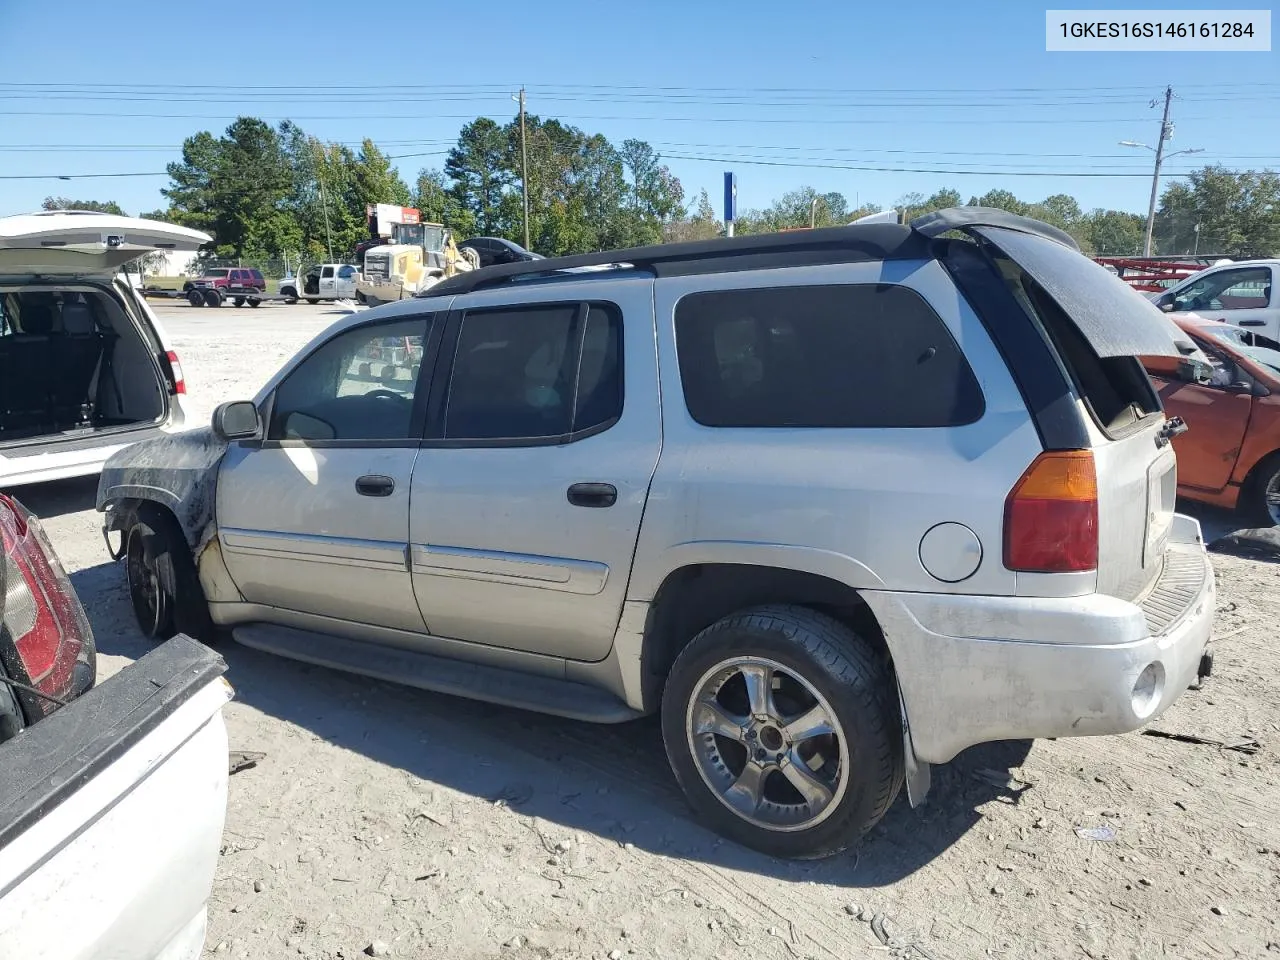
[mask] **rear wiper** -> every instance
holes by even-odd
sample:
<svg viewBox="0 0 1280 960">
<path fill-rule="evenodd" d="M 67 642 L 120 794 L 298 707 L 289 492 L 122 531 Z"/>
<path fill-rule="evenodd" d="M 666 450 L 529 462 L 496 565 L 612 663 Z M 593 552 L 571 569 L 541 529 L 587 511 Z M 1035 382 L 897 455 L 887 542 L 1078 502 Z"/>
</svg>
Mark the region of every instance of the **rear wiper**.
<svg viewBox="0 0 1280 960">
<path fill-rule="evenodd" d="M 1180 435 L 1188 430 L 1188 426 L 1181 416 L 1175 416 L 1165 421 L 1157 433 L 1156 442 L 1157 447 L 1163 447 L 1169 444 L 1173 437 Z"/>
</svg>

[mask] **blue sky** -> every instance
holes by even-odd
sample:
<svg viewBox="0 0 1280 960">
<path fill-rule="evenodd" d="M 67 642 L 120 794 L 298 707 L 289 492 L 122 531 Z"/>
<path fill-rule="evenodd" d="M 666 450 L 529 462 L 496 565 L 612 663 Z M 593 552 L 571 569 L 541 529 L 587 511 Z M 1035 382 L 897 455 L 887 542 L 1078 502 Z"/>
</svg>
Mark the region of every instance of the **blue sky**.
<svg viewBox="0 0 1280 960">
<path fill-rule="evenodd" d="M 462 123 L 481 114 L 505 120 L 515 111 L 508 92 L 527 86 L 530 112 L 553 116 L 619 142 L 628 136 L 648 140 L 664 155 L 692 198 L 705 186 L 718 207 L 723 170 L 737 172 L 740 208 L 764 206 L 783 192 L 804 185 L 843 192 L 853 202 L 891 204 L 905 193 L 954 186 L 965 198 L 1001 186 L 1030 201 L 1061 191 L 1075 195 L 1086 209 L 1102 206 L 1145 212 L 1152 159 L 1147 151 L 1116 146 L 1124 138 L 1155 143 L 1159 113 L 1147 105 L 1169 83 L 1175 88 L 1173 149 L 1204 148 L 1203 154 L 1168 161 L 1169 175 L 1208 161 L 1239 168 L 1280 167 L 1280 53 L 1046 53 L 1043 5 L 1020 2 L 776 3 L 695 4 L 652 0 L 633 6 L 548 0 L 540 5 L 459 3 L 449 9 L 477 13 L 477 20 L 440 29 L 410 18 L 430 5 L 393 6 L 314 0 L 309 3 L 117 4 L 91 0 L 0 0 L 0 215 L 34 209 L 47 194 L 116 201 L 132 213 L 163 207 L 163 175 L 63 180 L 7 177 L 164 171 L 185 137 L 205 128 L 220 133 L 236 114 L 293 119 L 320 138 L 352 142 L 370 136 L 393 156 L 407 181 L 423 166 L 438 166 Z M 1199 1 L 1199 9 L 1247 6 Z"/>
</svg>

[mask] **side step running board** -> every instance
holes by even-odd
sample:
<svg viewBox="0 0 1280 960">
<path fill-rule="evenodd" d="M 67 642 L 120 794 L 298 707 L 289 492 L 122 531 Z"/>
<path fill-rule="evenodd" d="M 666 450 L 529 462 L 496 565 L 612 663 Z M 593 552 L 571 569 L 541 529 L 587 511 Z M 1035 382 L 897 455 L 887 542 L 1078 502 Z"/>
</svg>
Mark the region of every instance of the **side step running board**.
<svg viewBox="0 0 1280 960">
<path fill-rule="evenodd" d="M 256 623 L 238 626 L 232 630 L 234 639 L 245 646 L 304 662 L 424 689 L 588 722 L 617 723 L 633 720 L 641 715 L 604 690 L 571 681 L 446 658 L 440 656 L 275 625 Z"/>
</svg>

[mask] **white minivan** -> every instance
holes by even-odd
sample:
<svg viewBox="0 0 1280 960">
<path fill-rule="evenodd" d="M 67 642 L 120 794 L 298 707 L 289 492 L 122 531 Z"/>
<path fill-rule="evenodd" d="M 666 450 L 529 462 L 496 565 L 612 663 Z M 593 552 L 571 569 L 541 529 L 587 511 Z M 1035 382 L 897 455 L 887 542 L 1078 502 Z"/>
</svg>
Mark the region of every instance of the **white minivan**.
<svg viewBox="0 0 1280 960">
<path fill-rule="evenodd" d="M 92 212 L 50 211 L 0 218 L 0 488 L 98 473 L 109 455 L 133 442 L 182 428 L 185 385 L 179 361 L 154 314 L 119 271 L 128 262 L 151 251 L 194 251 L 211 239 L 198 231 L 162 222 Z"/>
</svg>

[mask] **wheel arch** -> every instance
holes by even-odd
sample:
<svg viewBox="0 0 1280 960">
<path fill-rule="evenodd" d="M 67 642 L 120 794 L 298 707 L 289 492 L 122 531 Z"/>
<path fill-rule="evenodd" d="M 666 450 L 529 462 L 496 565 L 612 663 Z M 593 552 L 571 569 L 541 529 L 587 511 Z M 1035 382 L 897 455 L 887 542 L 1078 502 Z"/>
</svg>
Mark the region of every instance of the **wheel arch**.
<svg viewBox="0 0 1280 960">
<path fill-rule="evenodd" d="M 893 659 L 882 628 L 857 587 L 841 579 L 798 566 L 716 561 L 683 564 L 667 573 L 649 603 L 644 626 L 640 662 L 645 709 L 656 708 L 670 668 L 679 654 L 698 633 L 721 618 L 737 611 L 768 604 L 787 604 L 806 607 L 827 614 L 857 632 L 892 664 Z"/>
<path fill-rule="evenodd" d="M 854 631 L 883 658 L 893 677 L 901 719 L 908 797 L 912 808 L 924 802 L 931 785 L 930 765 L 917 759 L 911 738 L 907 706 L 897 675 L 891 645 L 875 609 L 862 593 L 882 584 L 869 568 L 843 556 L 834 565 L 853 572 L 866 585 L 860 585 L 814 570 L 814 566 L 829 568 L 837 555 L 800 548 L 787 548 L 788 555 L 810 560 L 802 566 L 716 561 L 685 564 L 667 572 L 648 603 L 640 638 L 637 684 L 622 683 L 624 688 L 638 689 L 641 709 L 646 712 L 657 710 L 669 672 L 677 656 L 701 630 L 735 611 L 771 604 L 785 604 L 805 607 L 826 614 Z"/>
</svg>

